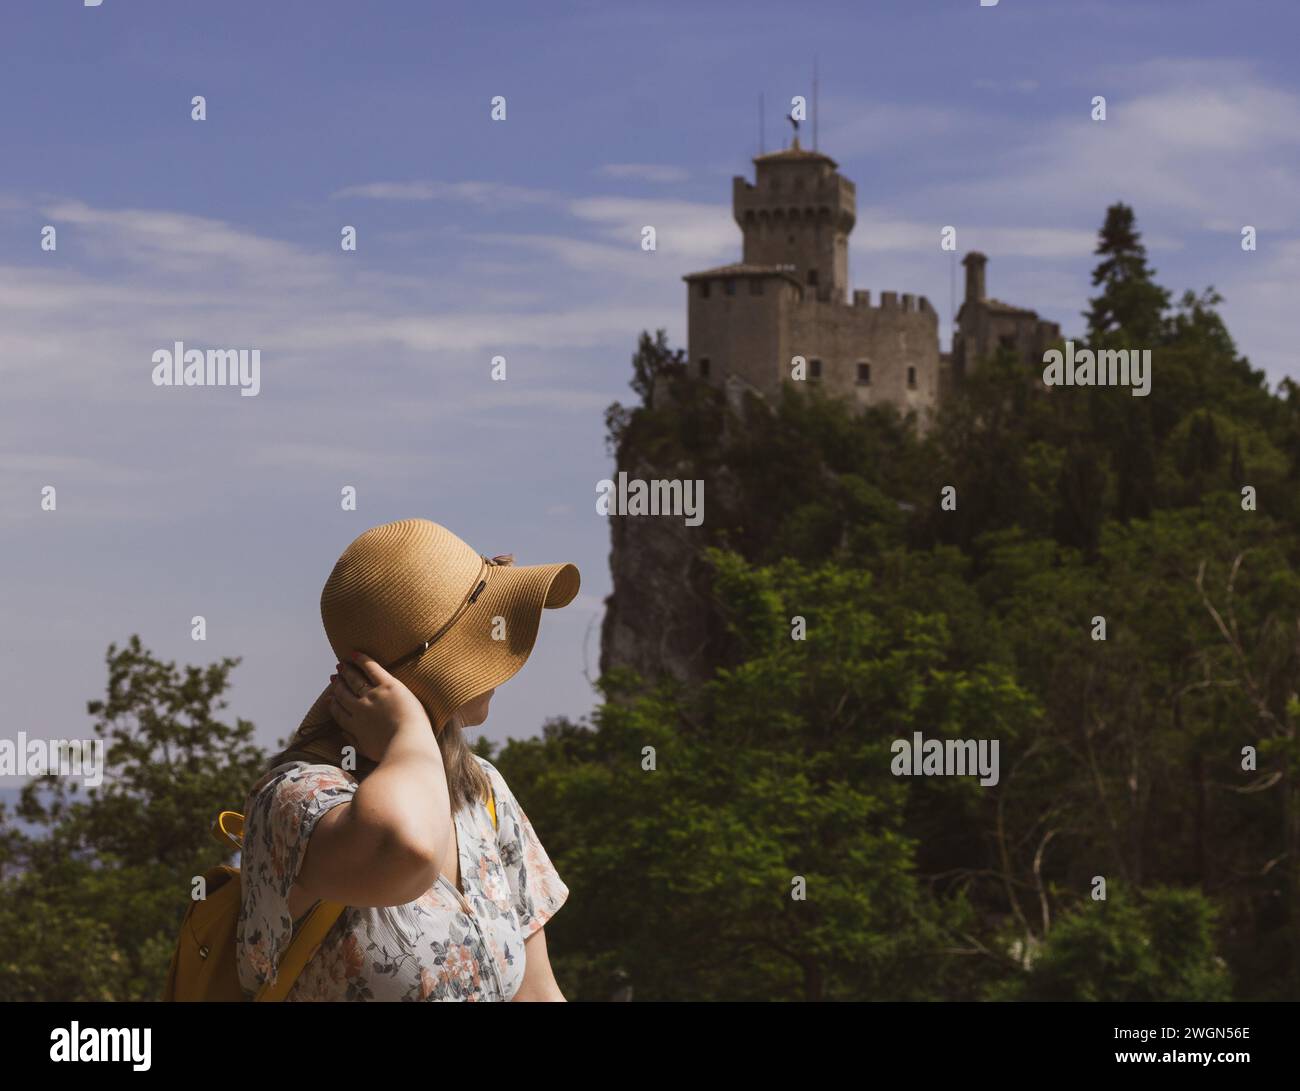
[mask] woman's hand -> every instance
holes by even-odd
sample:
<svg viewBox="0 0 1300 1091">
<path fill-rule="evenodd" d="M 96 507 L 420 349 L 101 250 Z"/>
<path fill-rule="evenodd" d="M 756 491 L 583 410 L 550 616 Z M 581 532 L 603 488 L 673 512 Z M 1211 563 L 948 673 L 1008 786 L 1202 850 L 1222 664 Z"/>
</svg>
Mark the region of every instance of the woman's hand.
<svg viewBox="0 0 1300 1091">
<path fill-rule="evenodd" d="M 390 674 L 376 660 L 358 651 L 350 661 L 339 664 L 339 673 L 332 677 L 330 711 L 336 723 L 355 741 L 358 752 L 372 761 L 380 762 L 398 733 L 425 732 L 433 740 L 432 727 L 425 709 L 409 688 Z"/>
<path fill-rule="evenodd" d="M 329 808 L 315 825 L 293 889 L 300 895 L 359 907 L 402 906 L 420 897 L 436 882 L 449 843 L 454 846 L 449 791 L 439 746 L 422 705 L 410 690 L 367 655 L 356 652 L 331 680 L 329 708 L 335 721 L 361 753 L 378 764 L 361 779 L 350 799 Z"/>
</svg>

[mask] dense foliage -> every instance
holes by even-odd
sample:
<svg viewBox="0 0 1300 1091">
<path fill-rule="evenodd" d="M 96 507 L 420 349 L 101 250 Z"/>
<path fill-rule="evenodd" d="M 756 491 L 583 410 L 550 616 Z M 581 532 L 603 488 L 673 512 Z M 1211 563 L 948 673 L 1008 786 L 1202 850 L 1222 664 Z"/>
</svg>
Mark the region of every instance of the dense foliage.
<svg viewBox="0 0 1300 1091">
<path fill-rule="evenodd" d="M 653 705 L 633 687 L 598 715 L 596 738 L 635 716 L 647 745 L 659 741 L 659 769 L 638 792 L 695 819 L 700 803 L 672 789 L 706 763 L 718 770 L 710 786 L 732 832 L 706 859 L 754 842 L 767 845 L 759 860 L 718 869 L 712 907 L 655 903 L 656 929 L 694 919 L 716 954 L 733 908 L 746 921 L 751 944 L 735 955 L 760 982 L 747 994 L 811 996 L 1179 999 L 1300 997 L 1300 814 L 1296 682 L 1300 653 L 1300 396 L 1288 380 L 1275 393 L 1233 346 L 1212 289 L 1172 298 L 1152 277 L 1130 208 L 1110 208 L 1100 235 L 1086 345 L 1153 350 L 1151 394 L 1135 398 L 1128 388 L 1042 387 L 1042 364 L 1003 351 L 979 365 L 925 434 L 886 409 L 857 415 L 810 384 L 789 383 L 779 404 L 728 405 L 715 389 L 691 380 L 663 335 L 643 335 L 634 365 L 639 393 L 658 381 L 654 403 L 609 411 L 610 440 L 621 465 L 672 467 L 674 474 L 717 482 L 702 531 L 717 553 L 716 602 L 732 626 L 712 650 L 716 680 Z M 888 742 L 913 733 L 1000 740 L 1002 781 L 986 788 L 969 778 L 896 778 L 888 772 Z M 634 977 L 652 996 L 682 996 L 716 972 L 704 961 L 683 964 L 675 942 L 659 973 L 638 965 Z M 628 834 L 628 853 L 665 852 L 681 875 L 699 861 L 673 844 L 668 817 L 660 838 Z M 773 871 L 802 875 L 808 853 L 822 859 L 806 903 L 792 902 Z M 824 915 L 856 898 L 856 924 L 825 944 Z M 825 824 L 853 840 L 854 853 L 833 857 Z M 756 885 L 782 905 L 746 906 L 743 895 Z M 611 872 L 583 889 L 608 904 Z M 807 640 L 791 640 L 793 617 L 807 618 Z M 765 814 L 752 811 L 753 783 L 767 794 Z M 956 487 L 955 511 L 940 504 L 944 486 Z M 847 830 L 833 814 L 860 808 Z"/>
</svg>

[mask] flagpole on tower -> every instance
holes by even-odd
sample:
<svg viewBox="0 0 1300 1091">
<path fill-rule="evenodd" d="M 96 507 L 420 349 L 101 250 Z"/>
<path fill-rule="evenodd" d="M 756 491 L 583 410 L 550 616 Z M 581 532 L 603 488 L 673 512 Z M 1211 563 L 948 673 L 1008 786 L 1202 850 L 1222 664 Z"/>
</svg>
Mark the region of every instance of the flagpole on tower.
<svg viewBox="0 0 1300 1091">
<path fill-rule="evenodd" d="M 818 122 L 819 118 L 818 101 L 818 80 L 816 55 L 814 61 L 813 84 L 813 150 L 818 151 Z"/>
</svg>

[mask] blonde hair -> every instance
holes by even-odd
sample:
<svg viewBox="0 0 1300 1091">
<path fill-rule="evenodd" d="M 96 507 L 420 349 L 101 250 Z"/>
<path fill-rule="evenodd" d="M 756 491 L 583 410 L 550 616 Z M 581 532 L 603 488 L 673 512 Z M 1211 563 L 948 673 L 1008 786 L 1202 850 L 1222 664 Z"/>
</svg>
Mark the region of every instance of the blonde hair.
<svg viewBox="0 0 1300 1091">
<path fill-rule="evenodd" d="M 464 724 L 458 709 L 435 733 L 444 766 L 453 813 L 463 806 L 488 799 L 490 791 L 488 778 L 466 740 Z M 290 739 L 287 745 L 270 760 L 268 769 L 291 760 L 302 760 L 344 768 L 344 747 L 353 745 L 344 731 L 332 717 L 309 728 L 300 728 Z M 361 780 L 377 767 L 377 763 L 354 751 L 356 768 L 351 771 Z"/>
</svg>

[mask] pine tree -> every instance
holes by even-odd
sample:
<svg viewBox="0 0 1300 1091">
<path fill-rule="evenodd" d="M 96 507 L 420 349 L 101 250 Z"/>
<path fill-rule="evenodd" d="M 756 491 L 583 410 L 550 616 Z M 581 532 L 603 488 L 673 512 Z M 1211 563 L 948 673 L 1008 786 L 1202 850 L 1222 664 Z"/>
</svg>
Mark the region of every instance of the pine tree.
<svg viewBox="0 0 1300 1091">
<path fill-rule="evenodd" d="M 1163 325 L 1163 313 L 1169 306 L 1170 294 L 1153 281 L 1154 271 L 1146 265 L 1146 252 L 1136 228 L 1133 210 L 1121 202 L 1108 208 L 1095 253 L 1105 259 L 1094 269 L 1092 281 L 1093 287 L 1102 286 L 1102 294 L 1089 300 L 1091 308 L 1086 314 L 1090 341 L 1114 337 L 1131 344 L 1148 347 L 1157 341 Z"/>
</svg>

